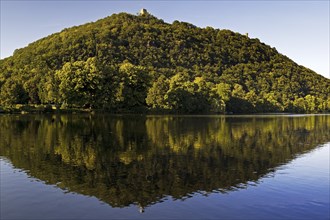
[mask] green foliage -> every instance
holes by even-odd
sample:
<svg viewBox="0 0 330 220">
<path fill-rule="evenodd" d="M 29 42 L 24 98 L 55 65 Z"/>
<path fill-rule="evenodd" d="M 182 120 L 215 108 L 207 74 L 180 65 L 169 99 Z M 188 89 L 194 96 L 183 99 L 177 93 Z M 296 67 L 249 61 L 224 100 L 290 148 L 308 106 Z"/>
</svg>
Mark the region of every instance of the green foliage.
<svg viewBox="0 0 330 220">
<path fill-rule="evenodd" d="M 298 65 L 272 48 L 259 41 L 229 30 L 221 30 L 208 27 L 203 29 L 185 22 L 174 21 L 171 25 L 151 15 L 137 16 L 121 13 L 94 22 L 75 27 L 68 28 L 32 43 L 24 48 L 16 50 L 13 56 L 0 61 L 0 103 L 4 106 L 14 103 L 47 104 L 57 104 L 81 108 L 89 107 L 117 111 L 134 111 L 147 108 L 154 110 L 192 113 L 211 112 L 217 113 L 228 112 L 238 113 L 247 112 L 322 112 L 329 111 L 330 80 L 325 78 L 306 68 Z"/>
<path fill-rule="evenodd" d="M 29 98 L 26 91 L 24 89 L 22 85 L 22 84 L 11 79 L 9 79 L 2 85 L 0 95 L 0 104 L 4 105 L 19 104 L 24 104 L 28 102 L 28 98 Z"/>
<path fill-rule="evenodd" d="M 169 88 L 169 80 L 163 75 L 161 75 L 152 85 L 148 92 L 146 100 L 147 105 L 151 107 L 153 109 L 159 110 L 162 109 L 167 109 L 168 107 L 168 101 L 165 97 Z"/>
<path fill-rule="evenodd" d="M 120 108 L 124 108 L 131 109 L 143 107 L 146 105 L 147 90 L 149 86 L 150 82 L 150 78 L 144 67 L 140 66 L 136 66 L 128 62 L 125 62 L 119 66 L 119 76 L 120 78 L 119 85 L 116 96 L 116 99 L 119 103 Z"/>
<path fill-rule="evenodd" d="M 70 105 L 76 105 L 80 106 L 87 105 L 94 105 L 96 100 L 95 94 L 96 96 L 97 91 L 101 89 L 100 84 L 102 75 L 98 71 L 96 67 L 95 58 L 90 58 L 85 61 L 68 62 L 64 64 L 61 70 L 56 71 L 56 77 L 59 82 L 59 86 L 60 102 L 69 104 Z"/>
</svg>

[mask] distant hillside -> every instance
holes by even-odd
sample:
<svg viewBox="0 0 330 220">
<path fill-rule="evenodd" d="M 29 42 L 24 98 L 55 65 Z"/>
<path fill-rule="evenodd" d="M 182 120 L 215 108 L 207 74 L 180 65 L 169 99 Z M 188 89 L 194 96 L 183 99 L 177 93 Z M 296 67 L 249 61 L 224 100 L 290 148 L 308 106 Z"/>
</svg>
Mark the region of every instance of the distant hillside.
<svg viewBox="0 0 330 220">
<path fill-rule="evenodd" d="M 16 104 L 57 104 L 65 108 L 73 107 L 102 109 L 117 112 L 128 112 L 155 111 L 185 113 L 222 113 L 226 112 L 241 113 L 270 112 L 321 112 L 330 111 L 330 80 L 325 78 L 306 68 L 297 64 L 271 47 L 259 41 L 229 30 L 220 30 L 209 27 L 200 28 L 188 23 L 175 21 L 171 25 L 147 13 L 137 16 L 121 12 L 85 25 L 69 28 L 41 39 L 15 51 L 13 56 L 0 61 L 0 105 L 4 107 Z"/>
</svg>

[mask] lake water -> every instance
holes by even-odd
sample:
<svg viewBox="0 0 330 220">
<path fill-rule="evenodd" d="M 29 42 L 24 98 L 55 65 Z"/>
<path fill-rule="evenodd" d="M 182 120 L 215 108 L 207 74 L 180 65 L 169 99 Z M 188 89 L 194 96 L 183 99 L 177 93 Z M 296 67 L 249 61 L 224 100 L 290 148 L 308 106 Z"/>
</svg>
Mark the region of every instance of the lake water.
<svg viewBox="0 0 330 220">
<path fill-rule="evenodd" d="M 7 219 L 252 219 L 329 219 L 329 196 L 330 177 L 329 168 L 330 130 L 330 115 L 268 115 L 246 116 L 157 116 L 96 114 L 92 115 L 76 114 L 78 115 L 0 115 L 0 219 Z"/>
</svg>

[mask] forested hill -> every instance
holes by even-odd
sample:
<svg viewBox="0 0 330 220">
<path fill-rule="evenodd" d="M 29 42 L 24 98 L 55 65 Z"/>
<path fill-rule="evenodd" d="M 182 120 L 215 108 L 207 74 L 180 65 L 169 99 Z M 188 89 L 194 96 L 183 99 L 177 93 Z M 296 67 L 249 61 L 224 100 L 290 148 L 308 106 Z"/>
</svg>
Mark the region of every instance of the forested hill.
<svg viewBox="0 0 330 220">
<path fill-rule="evenodd" d="M 319 112 L 330 111 L 330 80 L 317 74 L 311 70 L 297 64 L 271 47 L 259 41 L 229 30 L 220 30 L 209 27 L 200 28 L 188 23 L 175 21 L 171 25 L 147 13 L 136 16 L 125 13 L 115 14 L 95 22 L 69 28 L 41 39 L 15 51 L 13 56 L 0 61 L 0 104 L 2 108 L 16 104 L 56 104 L 64 108 L 89 108 L 102 109 L 117 112 L 139 112 L 149 110 L 184 113 L 221 113 L 225 112 L 242 113 L 265 112 Z"/>
</svg>

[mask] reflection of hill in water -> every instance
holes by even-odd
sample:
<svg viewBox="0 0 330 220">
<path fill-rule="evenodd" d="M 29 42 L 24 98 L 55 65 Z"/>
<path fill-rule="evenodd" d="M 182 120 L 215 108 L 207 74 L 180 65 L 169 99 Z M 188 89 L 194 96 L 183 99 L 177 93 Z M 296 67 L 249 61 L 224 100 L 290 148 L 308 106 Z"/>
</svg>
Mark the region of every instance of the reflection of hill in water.
<svg viewBox="0 0 330 220">
<path fill-rule="evenodd" d="M 169 195 L 175 198 L 183 198 L 194 192 L 201 191 L 211 192 L 215 190 L 226 191 L 245 184 L 249 181 L 255 181 L 278 166 L 292 159 L 297 155 L 310 150 L 321 144 L 330 140 L 330 116 L 282 117 L 164 117 L 138 116 L 66 115 L 43 116 L 34 115 L 30 116 L 0 116 L 0 149 L 1 155 L 8 157 L 16 167 L 28 170 L 29 174 L 46 182 L 81 194 L 94 196 L 115 207 L 120 207 L 136 204 L 143 206 L 158 202 L 165 196 Z"/>
</svg>

